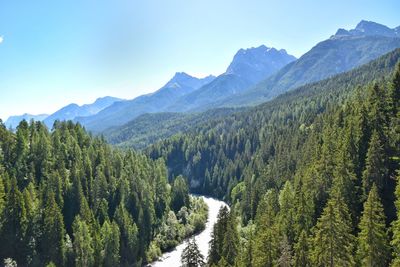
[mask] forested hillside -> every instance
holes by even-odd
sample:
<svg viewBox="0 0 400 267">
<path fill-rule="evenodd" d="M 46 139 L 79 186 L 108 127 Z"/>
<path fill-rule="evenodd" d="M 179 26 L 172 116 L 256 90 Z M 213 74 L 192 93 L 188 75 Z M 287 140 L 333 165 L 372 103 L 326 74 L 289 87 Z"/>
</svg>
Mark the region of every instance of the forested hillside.
<svg viewBox="0 0 400 267">
<path fill-rule="evenodd" d="M 249 111 L 232 115 L 225 119 L 210 121 L 188 133 L 176 136 L 152 146 L 147 152 L 154 158 L 164 157 L 172 175 L 183 174 L 187 176 L 192 190 L 224 198 L 232 204 L 232 215 L 222 211 L 220 221 L 214 229 L 214 236 L 210 254 L 209 264 L 219 266 L 276 266 L 387 266 L 391 260 L 396 267 L 400 258 L 400 231 L 396 208 L 400 210 L 400 185 L 395 189 L 400 160 L 400 64 L 400 50 L 398 49 L 370 63 L 352 71 L 299 89 Z"/>
<path fill-rule="evenodd" d="M 19 266 L 138 266 L 159 256 L 162 250 L 170 249 L 187 236 L 202 229 L 206 220 L 206 207 L 203 201 L 189 197 L 186 182 L 181 176 L 173 180 L 173 186 L 169 185 L 167 178 L 167 169 L 161 160 L 154 161 L 145 156 L 131 151 L 121 152 L 106 144 L 104 140 L 89 136 L 81 126 L 71 123 L 55 123 L 53 131 L 49 132 L 43 123 L 21 121 L 15 133 L 7 130 L 0 121 L 0 262 L 15 263 Z"/>
<path fill-rule="evenodd" d="M 221 108 L 199 113 L 163 113 L 145 114 L 135 119 L 120 127 L 108 129 L 102 133 L 107 141 L 116 146 L 124 148 L 128 148 L 143 149 L 150 145 L 176 134 L 190 131 L 196 125 L 203 124 L 211 119 L 222 118 L 244 109 L 245 108 Z"/>
</svg>

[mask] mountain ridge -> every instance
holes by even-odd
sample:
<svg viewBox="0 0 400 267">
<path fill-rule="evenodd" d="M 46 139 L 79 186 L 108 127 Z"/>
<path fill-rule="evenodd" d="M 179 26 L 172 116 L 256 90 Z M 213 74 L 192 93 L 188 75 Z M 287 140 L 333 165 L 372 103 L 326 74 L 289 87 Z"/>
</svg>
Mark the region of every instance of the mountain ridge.
<svg viewBox="0 0 400 267">
<path fill-rule="evenodd" d="M 253 105 L 267 101 L 289 90 L 305 84 L 315 82 L 352 69 L 368 62 L 399 47 L 400 47 L 400 37 L 388 37 L 387 34 L 379 35 L 368 32 L 365 35 L 360 29 L 365 27 L 371 24 L 375 27 L 380 24 L 371 22 L 361 21 L 355 29 L 347 31 L 340 28 L 337 32 L 338 36 L 335 35 L 328 39 L 320 42 L 313 47 L 306 53 L 297 60 L 287 65 L 273 75 L 262 81 L 249 90 L 241 94 L 235 98 L 228 98 L 215 104 L 216 107 L 225 107 L 249 105 Z M 390 29 L 382 24 L 379 28 L 386 29 Z M 345 31 L 349 34 L 343 34 Z"/>
<path fill-rule="evenodd" d="M 101 97 L 96 99 L 93 103 L 89 104 L 77 105 L 79 104 L 73 103 L 69 104 L 61 108 L 47 117 L 44 121 L 47 127 L 51 128 L 56 120 L 61 120 L 59 121 L 68 120 L 72 120 L 80 116 L 88 116 L 93 115 L 99 112 L 113 103 L 122 101 L 124 100 L 119 98 L 108 96 L 104 96 L 106 97 Z"/>
<path fill-rule="evenodd" d="M 133 99 L 122 102 L 117 102 L 101 111 L 99 113 L 89 117 L 77 117 L 75 120 L 81 123 L 90 130 L 97 132 L 102 131 L 110 127 L 122 125 L 140 115 L 146 113 L 153 113 L 161 111 L 167 106 L 173 103 L 178 98 L 193 91 L 214 79 L 214 76 L 210 75 L 203 78 L 196 78 L 184 72 L 177 72 L 166 84 L 155 92 L 137 97 Z"/>
</svg>

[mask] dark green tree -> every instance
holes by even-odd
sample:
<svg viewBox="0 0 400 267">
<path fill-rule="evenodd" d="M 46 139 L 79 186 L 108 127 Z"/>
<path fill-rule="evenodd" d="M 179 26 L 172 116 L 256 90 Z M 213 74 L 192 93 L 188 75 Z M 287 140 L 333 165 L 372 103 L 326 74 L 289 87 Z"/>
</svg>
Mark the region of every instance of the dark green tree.
<svg viewBox="0 0 400 267">
<path fill-rule="evenodd" d="M 397 212 L 397 219 L 392 222 L 391 229 L 393 233 L 393 235 L 392 239 L 390 243 L 392 247 L 393 251 L 393 259 L 391 265 L 394 266 L 400 266 L 400 172 L 399 174 L 398 172 L 396 181 L 397 181 L 395 193 L 396 198 L 395 203 L 396 208 Z"/>
<path fill-rule="evenodd" d="M 186 182 L 183 176 L 179 176 L 175 178 L 172 188 L 172 198 L 171 202 L 173 210 L 177 212 L 182 208 L 180 207 L 187 206 L 189 203 L 189 198 L 188 187 Z"/>
<path fill-rule="evenodd" d="M 87 267 L 94 266 L 94 250 L 93 239 L 91 235 L 89 227 L 85 221 L 80 218 L 80 216 L 77 216 L 73 224 L 74 240 L 73 244 L 74 248 L 75 256 L 75 265 L 78 267 Z"/>
<path fill-rule="evenodd" d="M 388 173 L 387 160 L 384 148 L 377 131 L 373 131 L 369 145 L 366 161 L 366 167 L 363 173 L 363 180 L 362 185 L 365 198 L 366 199 L 373 184 L 375 183 L 379 192 L 382 192 L 383 188 L 386 184 L 386 180 Z"/>
<path fill-rule="evenodd" d="M 343 199 L 339 196 L 333 196 L 328 202 L 323 212 L 316 225 L 313 241 L 313 246 L 311 256 L 313 266 L 352 266 L 355 264 L 353 256 L 354 242 L 354 237 L 352 234 L 351 222 L 347 207 Z"/>
<path fill-rule="evenodd" d="M 115 222 L 111 223 L 110 224 L 107 220 L 103 225 L 101 230 L 102 234 L 102 239 L 104 243 L 104 266 L 107 267 L 119 266 L 120 264 L 120 231 L 118 226 Z"/>
<path fill-rule="evenodd" d="M 306 232 L 303 230 L 300 235 L 298 240 L 294 247 L 294 260 L 293 265 L 296 267 L 304 267 L 311 266 L 308 254 L 309 250 L 308 238 Z"/>
<path fill-rule="evenodd" d="M 204 257 L 201 253 L 197 245 L 195 238 L 193 238 L 195 237 L 191 238 L 187 241 L 187 245 L 183 251 L 181 257 L 182 267 L 200 267 L 204 266 Z"/>
<path fill-rule="evenodd" d="M 386 232 L 385 217 L 382 205 L 378 194 L 377 187 L 373 185 L 369 193 L 368 199 L 364 204 L 364 208 L 359 226 L 360 231 L 358 235 L 358 243 L 357 256 L 361 265 L 370 267 L 375 266 L 387 266 L 390 252 L 388 237 Z"/>
<path fill-rule="evenodd" d="M 237 227 L 236 218 L 233 212 L 230 212 L 227 223 L 226 231 L 225 231 L 224 235 L 222 251 L 222 255 L 227 261 L 230 265 L 234 265 L 235 260 L 238 254 L 239 248 L 238 249 L 239 243 L 239 237 L 237 231 Z"/>
<path fill-rule="evenodd" d="M 50 192 L 48 197 L 46 206 L 43 215 L 43 230 L 41 244 L 41 254 L 45 263 L 53 262 L 58 266 L 63 266 L 65 262 L 66 258 L 65 251 L 65 231 L 63 217 L 61 211 L 56 202 L 54 193 Z"/>
</svg>

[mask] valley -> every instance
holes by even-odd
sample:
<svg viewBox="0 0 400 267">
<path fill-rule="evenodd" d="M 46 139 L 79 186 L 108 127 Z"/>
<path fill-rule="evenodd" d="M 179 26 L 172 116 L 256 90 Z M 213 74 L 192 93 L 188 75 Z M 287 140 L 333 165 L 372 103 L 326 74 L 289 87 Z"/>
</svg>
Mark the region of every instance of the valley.
<svg viewBox="0 0 400 267">
<path fill-rule="evenodd" d="M 323 39 L 297 58 L 285 50 L 264 45 L 238 50 L 222 74 L 195 77 L 183 72 L 177 72 L 159 90 L 130 99 L 102 96 L 90 104 L 69 104 L 50 114 L 12 116 L 4 122 L 0 118 L 0 266 L 74 266 L 78 267 L 145 266 L 189 267 L 350 266 L 400 266 L 400 27 L 391 28 L 377 22 L 362 20 L 352 29 L 339 29 L 327 39 Z"/>
</svg>

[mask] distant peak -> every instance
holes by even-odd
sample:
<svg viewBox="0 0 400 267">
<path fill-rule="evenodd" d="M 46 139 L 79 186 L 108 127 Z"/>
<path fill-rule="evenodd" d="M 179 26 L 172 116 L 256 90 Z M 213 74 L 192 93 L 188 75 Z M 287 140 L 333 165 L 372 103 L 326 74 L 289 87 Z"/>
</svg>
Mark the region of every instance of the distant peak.
<svg viewBox="0 0 400 267">
<path fill-rule="evenodd" d="M 79 107 L 79 105 L 75 103 L 70 103 L 72 104 L 67 104 L 69 105 L 65 106 L 65 108 L 78 107 Z"/>
<path fill-rule="evenodd" d="M 339 28 L 336 33 L 335 35 L 337 36 L 342 35 L 340 36 L 350 35 L 349 31 L 346 30 L 342 28 Z"/>
<path fill-rule="evenodd" d="M 269 48 L 263 44 L 257 47 L 252 47 L 244 49 L 243 48 L 239 49 L 236 55 L 245 54 L 255 52 L 267 52 L 273 49 L 277 50 L 274 48 Z"/>
<path fill-rule="evenodd" d="M 173 78 L 173 79 L 188 78 L 194 78 L 194 77 L 184 72 L 176 72 Z"/>
<path fill-rule="evenodd" d="M 369 27 L 380 26 L 387 27 L 383 25 L 372 21 L 362 20 L 357 24 L 355 29 L 363 29 L 365 27 Z"/>
<path fill-rule="evenodd" d="M 94 103 L 104 102 L 105 101 L 121 101 L 122 99 L 116 97 L 108 96 L 103 96 L 105 97 L 100 97 L 96 99 Z"/>
<path fill-rule="evenodd" d="M 355 29 L 347 30 L 341 28 L 337 31 L 335 35 L 332 36 L 332 38 L 341 38 L 349 36 L 370 36 L 372 35 L 377 36 L 396 37 L 400 37 L 398 31 L 395 29 L 390 29 L 390 28 L 386 26 L 372 21 L 362 20 L 356 25 Z"/>
</svg>

